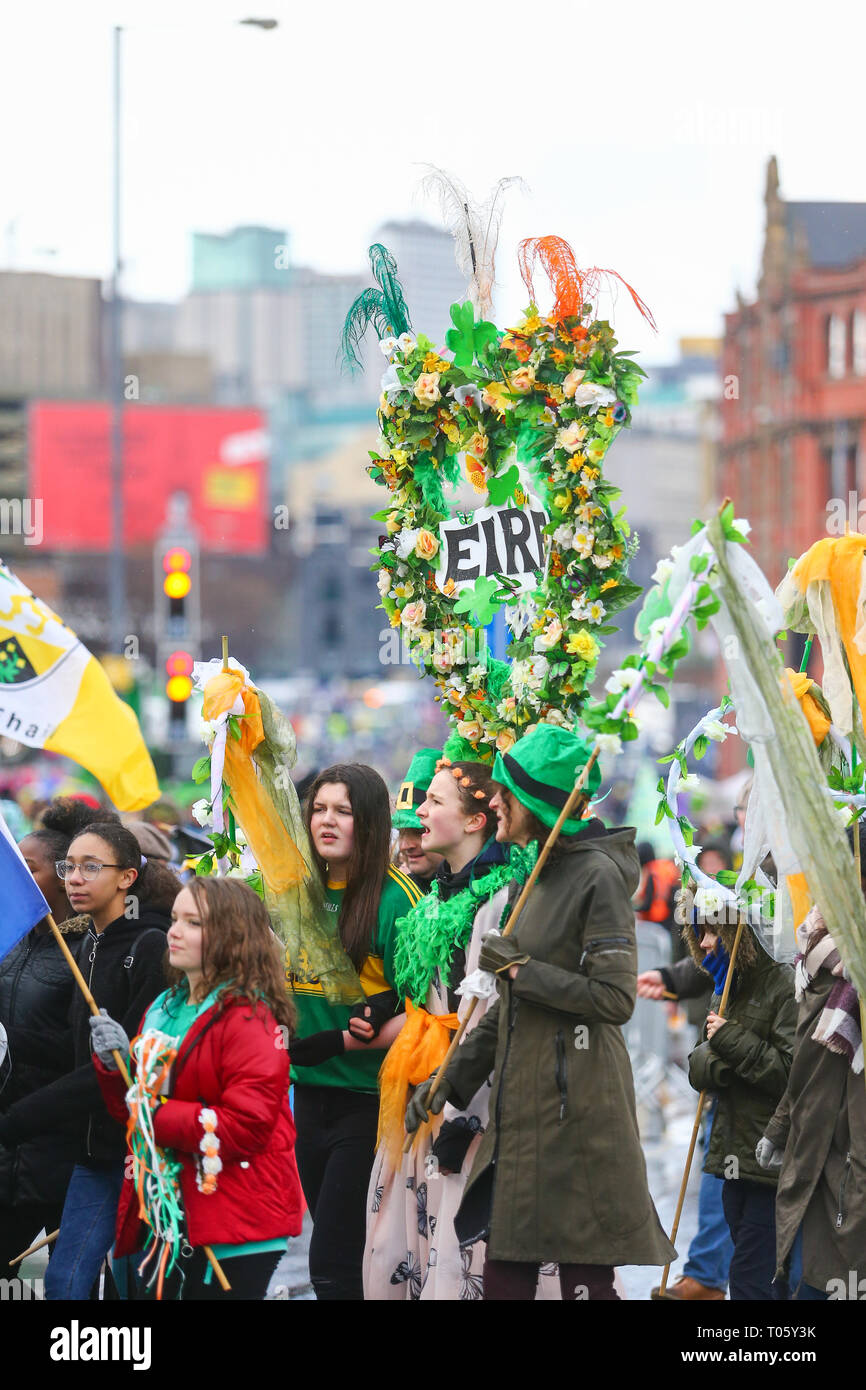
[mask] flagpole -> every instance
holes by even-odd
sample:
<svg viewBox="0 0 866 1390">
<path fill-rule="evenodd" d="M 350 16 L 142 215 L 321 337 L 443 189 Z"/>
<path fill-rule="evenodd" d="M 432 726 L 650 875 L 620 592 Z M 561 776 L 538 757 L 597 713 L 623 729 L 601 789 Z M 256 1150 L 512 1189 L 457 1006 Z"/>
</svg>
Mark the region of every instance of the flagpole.
<svg viewBox="0 0 866 1390">
<path fill-rule="evenodd" d="M 45 918 L 93 1015 L 99 1017 L 100 1011 L 77 963 L 70 950 L 51 913 Z M 210 1246 L 206 1245 L 204 1251 L 223 1290 L 229 1292 L 231 1287 Z M 124 1058 L 118 1050 L 112 1049 L 112 1056 L 127 1088 L 131 1087 L 131 1079 Z"/>
</svg>

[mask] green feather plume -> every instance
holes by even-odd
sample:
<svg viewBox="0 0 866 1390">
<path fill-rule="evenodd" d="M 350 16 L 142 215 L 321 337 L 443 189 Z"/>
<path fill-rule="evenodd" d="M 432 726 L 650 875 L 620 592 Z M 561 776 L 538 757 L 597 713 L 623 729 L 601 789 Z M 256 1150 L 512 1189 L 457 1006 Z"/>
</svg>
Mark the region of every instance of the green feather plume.
<svg viewBox="0 0 866 1390">
<path fill-rule="evenodd" d="M 343 364 L 351 370 L 360 370 L 362 366 L 359 349 L 367 328 L 372 324 L 380 339 L 390 336 L 397 337 L 411 329 L 408 307 L 397 274 L 397 261 L 384 245 L 377 243 L 368 248 L 371 269 L 379 289 L 369 288 L 361 292 L 352 303 L 343 326 L 341 341 Z"/>
</svg>

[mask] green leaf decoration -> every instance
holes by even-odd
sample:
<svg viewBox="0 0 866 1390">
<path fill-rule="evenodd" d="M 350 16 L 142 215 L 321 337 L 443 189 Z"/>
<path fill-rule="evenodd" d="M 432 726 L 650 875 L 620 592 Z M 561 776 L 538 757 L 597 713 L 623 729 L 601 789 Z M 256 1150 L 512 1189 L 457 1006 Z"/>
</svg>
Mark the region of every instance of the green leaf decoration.
<svg viewBox="0 0 866 1390">
<path fill-rule="evenodd" d="M 194 763 L 191 773 L 192 780 L 197 783 L 201 783 L 209 779 L 211 762 L 209 754 L 201 757 Z"/>
<path fill-rule="evenodd" d="M 499 579 L 480 576 L 471 588 L 466 588 L 454 606 L 454 613 L 466 615 L 482 627 L 490 623 L 494 615 L 501 607 L 507 593 L 502 590 Z"/>
<path fill-rule="evenodd" d="M 512 465 L 501 475 L 488 480 L 488 494 L 491 504 L 496 505 L 504 504 L 513 494 L 520 481 L 520 473 L 516 465 Z"/>
<path fill-rule="evenodd" d="M 474 306 L 468 301 L 462 304 L 451 305 L 450 316 L 455 328 L 446 331 L 446 345 L 454 355 L 454 362 L 457 367 L 470 368 L 475 358 L 480 356 L 487 344 L 498 340 L 499 334 L 494 324 L 481 319 L 476 325 L 474 315 Z"/>
</svg>

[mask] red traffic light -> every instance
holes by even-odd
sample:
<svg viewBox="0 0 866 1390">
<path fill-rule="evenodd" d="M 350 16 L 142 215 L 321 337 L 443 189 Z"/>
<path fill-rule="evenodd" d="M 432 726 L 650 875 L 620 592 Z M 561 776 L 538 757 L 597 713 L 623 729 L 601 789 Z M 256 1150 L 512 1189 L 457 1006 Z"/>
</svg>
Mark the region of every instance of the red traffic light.
<svg viewBox="0 0 866 1390">
<path fill-rule="evenodd" d="M 166 660 L 165 667 L 167 674 L 171 677 L 179 677 L 190 676 L 193 670 L 194 660 L 191 654 L 185 651 L 174 651 Z"/>
<path fill-rule="evenodd" d="M 166 552 L 163 558 L 163 568 L 167 574 L 178 571 L 187 572 L 191 569 L 192 559 L 189 551 L 182 547 L 173 547 Z"/>
</svg>

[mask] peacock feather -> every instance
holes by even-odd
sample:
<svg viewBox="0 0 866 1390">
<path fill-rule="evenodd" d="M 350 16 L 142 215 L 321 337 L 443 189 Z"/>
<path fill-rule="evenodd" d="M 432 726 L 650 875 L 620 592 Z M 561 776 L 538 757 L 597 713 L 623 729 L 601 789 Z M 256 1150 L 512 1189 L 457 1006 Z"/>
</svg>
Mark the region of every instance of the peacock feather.
<svg viewBox="0 0 866 1390">
<path fill-rule="evenodd" d="M 356 297 L 347 314 L 342 330 L 341 343 L 344 366 L 354 371 L 363 368 L 359 350 L 368 327 L 372 325 L 380 339 L 391 336 L 397 337 L 411 329 L 411 322 L 401 283 L 397 277 L 397 261 L 384 245 L 375 242 L 369 249 L 370 267 L 379 288 L 367 288 Z"/>
</svg>

